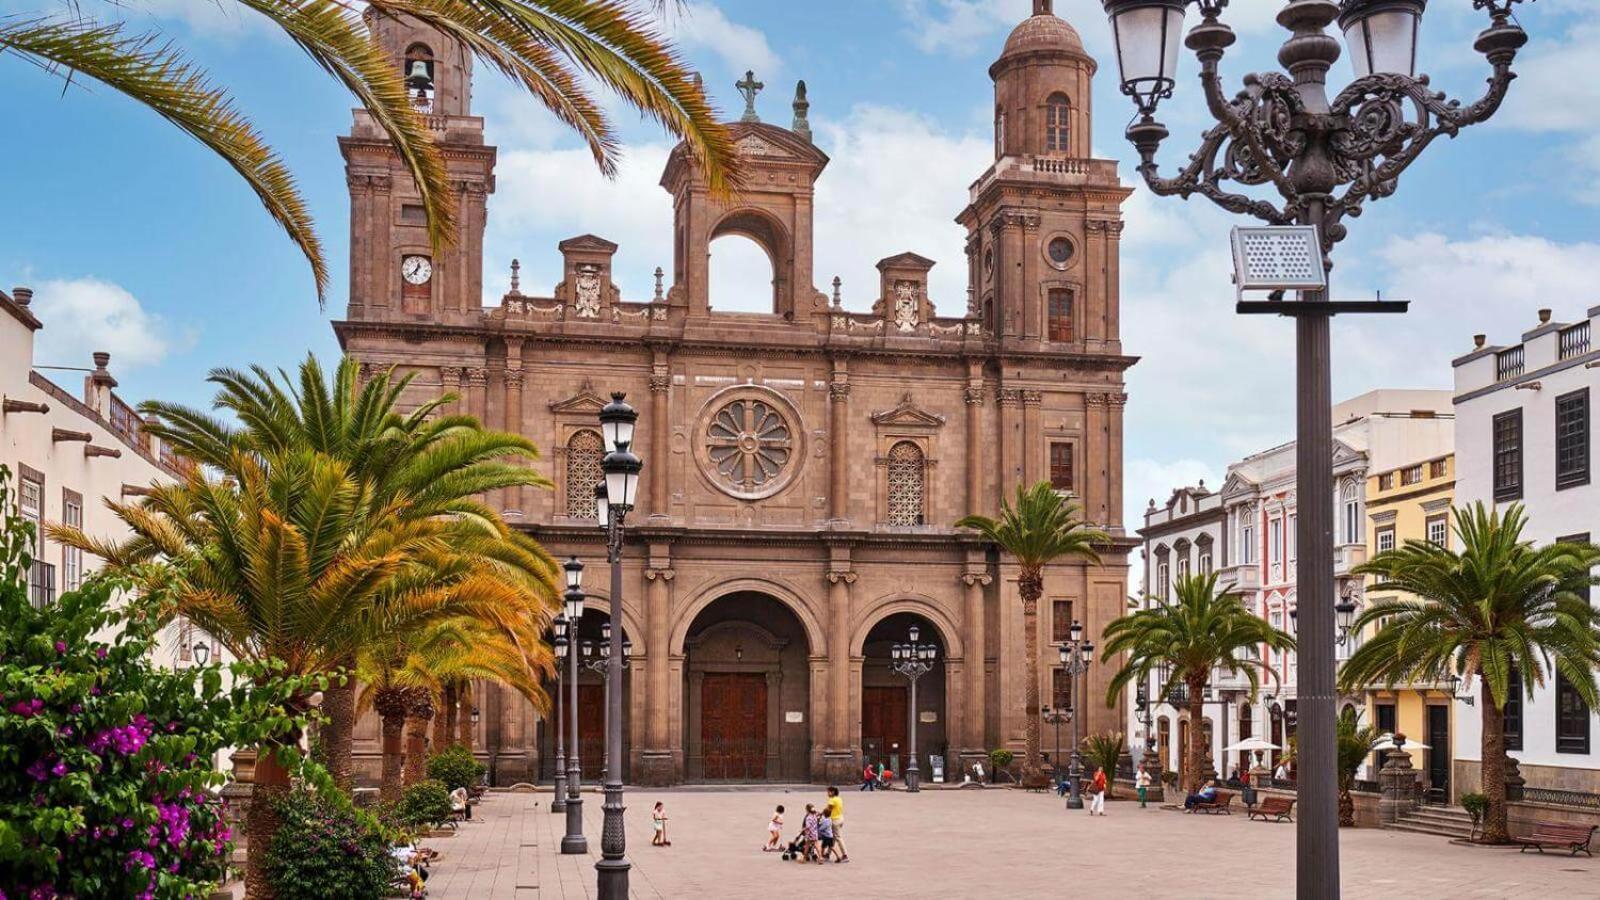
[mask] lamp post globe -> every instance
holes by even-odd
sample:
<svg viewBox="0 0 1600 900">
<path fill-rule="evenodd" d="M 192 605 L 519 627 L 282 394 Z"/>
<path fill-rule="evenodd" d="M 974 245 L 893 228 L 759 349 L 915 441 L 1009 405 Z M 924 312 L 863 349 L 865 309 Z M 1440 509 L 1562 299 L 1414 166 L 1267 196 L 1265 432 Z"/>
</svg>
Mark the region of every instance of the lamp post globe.
<svg viewBox="0 0 1600 900">
<path fill-rule="evenodd" d="M 198 641 L 192 647 L 192 652 L 197 663 L 201 666 L 205 666 L 209 659 L 211 647 L 204 641 Z"/>
</svg>

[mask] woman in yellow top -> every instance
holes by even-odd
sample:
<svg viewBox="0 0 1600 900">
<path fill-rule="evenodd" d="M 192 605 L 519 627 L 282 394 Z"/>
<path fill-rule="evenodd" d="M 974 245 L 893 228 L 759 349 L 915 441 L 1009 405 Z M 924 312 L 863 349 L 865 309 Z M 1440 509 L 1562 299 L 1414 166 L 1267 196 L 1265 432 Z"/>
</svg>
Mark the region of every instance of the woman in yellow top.
<svg viewBox="0 0 1600 900">
<path fill-rule="evenodd" d="M 842 836 L 843 814 L 843 805 L 839 790 L 836 786 L 830 786 L 827 790 L 828 799 L 823 813 L 830 819 L 834 835 L 834 849 L 838 854 L 840 863 L 849 861 L 848 855 L 845 849 Z"/>
</svg>

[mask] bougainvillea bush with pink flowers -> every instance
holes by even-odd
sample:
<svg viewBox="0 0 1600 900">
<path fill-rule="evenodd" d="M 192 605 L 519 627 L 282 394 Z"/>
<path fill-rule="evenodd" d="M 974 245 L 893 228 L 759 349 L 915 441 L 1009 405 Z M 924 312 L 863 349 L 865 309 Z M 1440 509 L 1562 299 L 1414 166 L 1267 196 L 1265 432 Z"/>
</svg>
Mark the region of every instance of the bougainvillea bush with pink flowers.
<svg viewBox="0 0 1600 900">
<path fill-rule="evenodd" d="M 303 687 L 267 673 L 234 669 L 234 686 L 225 688 L 222 668 L 216 665 L 169 671 L 154 667 L 149 656 L 158 629 L 148 601 L 111 602 L 121 588 L 109 580 L 93 580 L 42 609 L 30 604 L 26 582 L 32 527 L 9 517 L 0 523 L 0 900 L 204 897 L 222 878 L 233 841 L 214 790 L 225 778 L 212 766 L 215 755 L 225 747 L 252 745 L 267 736 L 288 732 L 300 724 L 284 703 Z M 0 510 L 11 509 L 4 468 L 0 466 Z"/>
</svg>

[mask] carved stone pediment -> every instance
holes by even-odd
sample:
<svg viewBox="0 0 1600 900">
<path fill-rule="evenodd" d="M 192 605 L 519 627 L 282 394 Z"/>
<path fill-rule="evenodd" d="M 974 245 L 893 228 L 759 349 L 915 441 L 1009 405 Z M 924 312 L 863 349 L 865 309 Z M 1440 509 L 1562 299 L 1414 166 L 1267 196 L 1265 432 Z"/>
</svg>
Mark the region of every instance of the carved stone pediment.
<svg viewBox="0 0 1600 900">
<path fill-rule="evenodd" d="M 1229 475 L 1222 488 L 1221 492 L 1226 499 L 1249 493 L 1256 489 L 1256 484 L 1235 473 Z"/>
<path fill-rule="evenodd" d="M 785 157 L 791 156 L 774 144 L 755 134 L 750 134 L 738 140 L 735 145 L 738 153 L 745 156 Z"/>
<path fill-rule="evenodd" d="M 915 403 L 910 393 L 906 393 L 899 405 L 891 409 L 873 413 L 870 418 L 875 425 L 886 426 L 911 427 L 929 429 L 942 427 L 946 420 L 944 416 L 924 410 Z"/>
<path fill-rule="evenodd" d="M 585 381 L 578 392 L 571 397 L 561 400 L 551 401 L 548 405 L 552 413 L 595 416 L 605 405 L 606 401 L 595 392 L 590 382 Z"/>
</svg>

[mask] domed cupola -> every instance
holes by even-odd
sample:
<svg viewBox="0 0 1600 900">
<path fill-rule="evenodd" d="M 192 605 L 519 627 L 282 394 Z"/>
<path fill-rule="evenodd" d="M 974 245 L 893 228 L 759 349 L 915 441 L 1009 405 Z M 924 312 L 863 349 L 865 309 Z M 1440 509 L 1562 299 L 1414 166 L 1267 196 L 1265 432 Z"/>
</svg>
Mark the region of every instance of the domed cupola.
<svg viewBox="0 0 1600 900">
<path fill-rule="evenodd" d="M 997 61 L 988 70 L 995 83 L 995 146 L 997 159 L 1009 156 L 1045 156 L 1086 159 L 1090 154 L 1090 118 L 1091 84 L 1098 65 L 1087 53 L 1077 29 L 1052 13 L 1053 0 L 1034 0 L 1034 14 L 1012 30 Z"/>
</svg>

